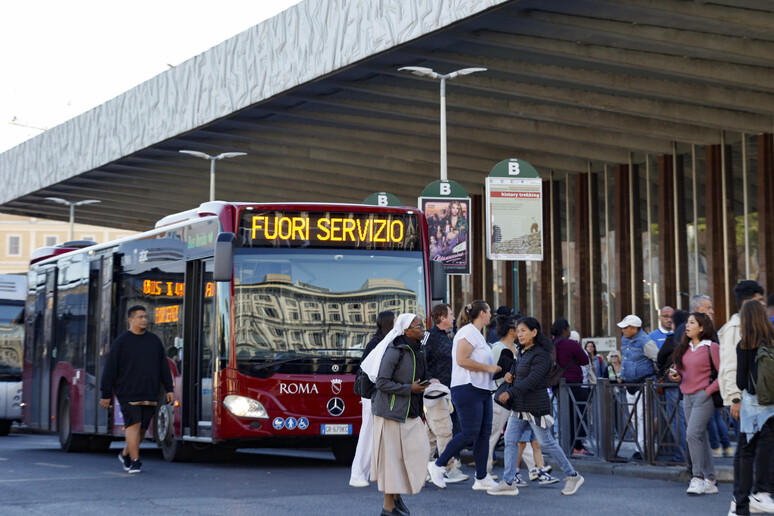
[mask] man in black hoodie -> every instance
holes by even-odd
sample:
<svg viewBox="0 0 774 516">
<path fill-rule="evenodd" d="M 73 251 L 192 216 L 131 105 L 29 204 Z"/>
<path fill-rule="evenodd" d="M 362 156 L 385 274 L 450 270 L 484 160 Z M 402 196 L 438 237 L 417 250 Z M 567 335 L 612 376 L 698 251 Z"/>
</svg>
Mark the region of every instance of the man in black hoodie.
<svg viewBox="0 0 774 516">
<path fill-rule="evenodd" d="M 139 448 L 155 411 L 162 381 L 166 392 L 166 401 L 171 404 L 174 400 L 172 378 L 161 340 L 154 334 L 147 331 L 148 319 L 146 309 L 138 304 L 128 309 L 129 330 L 120 335 L 113 341 L 107 359 L 101 382 L 102 397 L 99 405 L 105 409 L 109 408 L 114 391 L 120 404 L 125 423 L 126 446 L 118 456 L 125 470 L 130 473 L 138 473 L 142 470 L 139 458 Z"/>
</svg>

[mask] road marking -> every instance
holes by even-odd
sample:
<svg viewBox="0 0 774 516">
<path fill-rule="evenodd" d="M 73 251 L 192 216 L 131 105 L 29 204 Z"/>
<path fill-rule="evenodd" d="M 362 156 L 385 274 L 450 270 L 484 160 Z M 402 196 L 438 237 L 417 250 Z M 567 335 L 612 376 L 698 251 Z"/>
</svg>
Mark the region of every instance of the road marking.
<svg viewBox="0 0 774 516">
<path fill-rule="evenodd" d="M 73 466 L 65 465 L 48 463 L 44 463 L 40 462 L 38 463 L 34 463 L 34 465 L 51 467 L 58 468 L 70 468 Z"/>
<path fill-rule="evenodd" d="M 5 461 L 10 459 L 0 457 L 0 461 Z"/>
<path fill-rule="evenodd" d="M 28 478 L 14 479 L 0 480 L 0 484 L 8 483 L 23 482 L 34 482 L 49 481 L 62 480 L 71 481 L 75 480 L 98 479 L 104 479 L 104 476 L 89 476 L 75 477 L 69 476 L 65 477 L 59 476 L 61 477 L 42 478 L 38 477 L 34 478 Z"/>
</svg>

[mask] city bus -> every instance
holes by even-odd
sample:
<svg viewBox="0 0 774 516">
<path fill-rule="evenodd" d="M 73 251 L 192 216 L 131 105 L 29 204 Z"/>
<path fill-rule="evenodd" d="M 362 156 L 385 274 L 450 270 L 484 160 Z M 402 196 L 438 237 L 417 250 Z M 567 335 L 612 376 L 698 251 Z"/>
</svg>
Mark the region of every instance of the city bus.
<svg viewBox="0 0 774 516">
<path fill-rule="evenodd" d="M 100 377 L 112 339 L 127 329 L 127 308 L 139 304 L 148 309 L 148 330 L 159 336 L 164 346 L 175 384 L 175 405 L 160 404 L 149 433 L 160 446 L 166 461 L 188 460 L 196 450 L 217 446 L 228 449 L 247 447 L 330 447 L 340 462 L 352 459 L 360 424 L 361 405 L 352 388 L 363 347 L 375 331 L 375 316 L 381 311 L 412 312 L 427 320 L 431 301 L 446 295 L 442 264 L 428 260 L 427 221 L 418 209 L 338 204 L 254 204 L 215 202 L 161 219 L 153 230 L 114 242 L 83 247 L 67 244 L 34 251 L 28 277 L 24 362 L 23 419 L 30 428 L 57 432 L 65 451 L 104 450 L 122 434 L 122 416 L 117 402 L 108 410 L 99 409 Z"/>
<path fill-rule="evenodd" d="M 23 317 L 26 294 L 26 279 L 24 275 L 2 274 L 0 278 L 0 436 L 8 435 L 13 421 L 21 421 L 22 387 L 22 351 L 24 326 Z"/>
</svg>

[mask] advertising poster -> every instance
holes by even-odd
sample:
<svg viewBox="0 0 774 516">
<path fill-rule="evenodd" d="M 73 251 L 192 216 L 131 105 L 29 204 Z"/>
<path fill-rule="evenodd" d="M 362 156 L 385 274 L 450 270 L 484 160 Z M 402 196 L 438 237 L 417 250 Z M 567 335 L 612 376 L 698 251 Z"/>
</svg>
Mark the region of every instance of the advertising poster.
<svg viewBox="0 0 774 516">
<path fill-rule="evenodd" d="M 469 223 L 470 209 L 470 199 L 431 198 L 424 197 L 420 198 L 420 208 L 425 214 L 428 224 L 430 247 L 430 259 L 441 261 L 447 274 L 470 274 L 470 227 Z"/>
<path fill-rule="evenodd" d="M 543 261 L 543 216 L 542 181 L 535 171 L 535 177 L 525 171 L 526 163 L 510 159 L 509 167 L 501 168 L 507 172 L 503 174 L 491 174 L 486 180 L 487 226 L 487 257 L 492 260 L 527 261 Z M 520 168 L 519 163 L 524 163 Z"/>
</svg>

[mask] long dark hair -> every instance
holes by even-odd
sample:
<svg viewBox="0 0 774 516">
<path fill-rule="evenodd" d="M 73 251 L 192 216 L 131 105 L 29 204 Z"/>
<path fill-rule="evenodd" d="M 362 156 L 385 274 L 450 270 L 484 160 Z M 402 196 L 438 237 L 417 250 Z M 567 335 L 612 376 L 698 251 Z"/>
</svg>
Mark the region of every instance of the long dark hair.
<svg viewBox="0 0 774 516">
<path fill-rule="evenodd" d="M 534 339 L 534 345 L 542 346 L 549 350 L 550 350 L 553 344 L 549 338 L 543 334 L 539 321 L 536 318 L 529 316 L 521 318 L 517 322 L 517 324 L 524 324 L 530 331 L 537 330 L 537 333 Z"/>
<path fill-rule="evenodd" d="M 396 317 L 394 312 L 388 310 L 379 313 L 376 320 L 377 332 L 377 336 L 381 337 L 385 337 L 389 331 L 393 328 Z"/>
<path fill-rule="evenodd" d="M 741 341 L 740 345 L 741 349 L 750 350 L 758 349 L 762 343 L 769 347 L 774 341 L 774 327 L 769 319 L 763 306 L 758 300 L 748 300 L 742 306 L 740 311 L 741 325 Z"/>
<path fill-rule="evenodd" d="M 484 300 L 477 300 L 467 305 L 463 306 L 457 318 L 460 327 L 465 325 L 474 320 L 483 312 L 486 311 L 489 306 Z"/>
<path fill-rule="evenodd" d="M 694 312 L 689 315 L 689 318 L 694 317 L 697 323 L 701 327 L 701 331 L 698 337 L 700 341 L 705 340 L 710 340 L 714 335 L 714 328 L 711 319 L 706 314 L 698 312 Z M 683 357 L 692 339 L 685 332 L 681 340 L 673 354 L 673 360 L 678 369 L 683 369 Z"/>
</svg>

